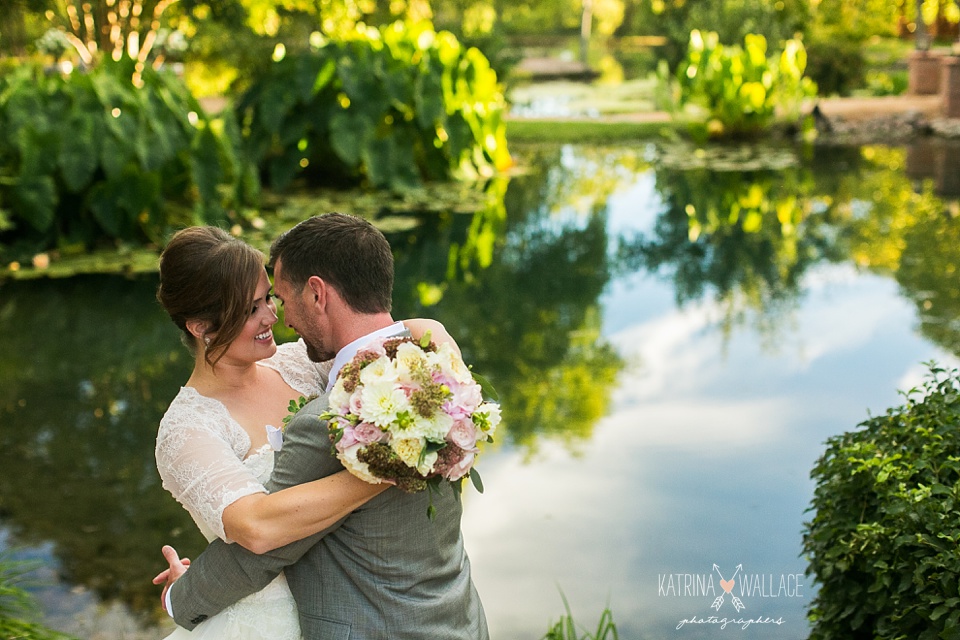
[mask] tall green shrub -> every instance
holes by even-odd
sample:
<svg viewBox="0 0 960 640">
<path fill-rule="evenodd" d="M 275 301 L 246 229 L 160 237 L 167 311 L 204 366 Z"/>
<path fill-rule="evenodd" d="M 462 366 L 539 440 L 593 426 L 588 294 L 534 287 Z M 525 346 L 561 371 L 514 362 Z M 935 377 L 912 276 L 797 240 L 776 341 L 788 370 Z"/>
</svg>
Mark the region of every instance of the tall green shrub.
<svg viewBox="0 0 960 640">
<path fill-rule="evenodd" d="M 781 42 L 800 33 L 807 33 L 807 26 L 811 20 L 811 2 L 807 0 L 719 0 L 701 1 L 679 0 L 660 0 L 649 2 L 624 2 L 623 22 L 616 35 L 646 35 L 661 36 L 666 39 L 665 44 L 657 49 L 658 56 L 667 60 L 671 69 L 675 68 L 685 56 L 691 31 L 695 29 L 717 31 L 722 42 L 741 42 L 746 34 L 761 34 L 771 42 Z"/>
<path fill-rule="evenodd" d="M 828 439 L 826 451 L 813 468 L 812 477 L 817 482 L 812 507 L 814 518 L 806 527 L 803 546 L 810 563 L 808 570 L 820 587 L 811 607 L 812 639 L 827 640 L 916 638 L 920 640 L 956 638 L 960 627 L 960 379 L 956 370 L 947 371 L 933 366 L 924 385 L 906 394 L 906 404 L 863 422 L 859 429 Z"/>
<path fill-rule="evenodd" d="M 107 61 L 89 72 L 75 71 L 69 75 L 51 74 L 35 68 L 21 68 L 0 77 L 0 220 L 9 228 L 0 228 L 0 243 L 26 245 L 35 249 L 62 245 L 92 245 L 104 238 L 133 242 L 160 241 L 171 227 L 198 222 L 222 222 L 238 196 L 242 176 L 227 123 L 209 119 L 178 78 L 148 69 L 143 75 L 143 87 L 135 87 L 131 81 L 132 63 Z"/>
<path fill-rule="evenodd" d="M 237 105 L 250 159 L 263 168 L 272 187 L 283 188 L 297 175 L 343 183 L 366 182 L 378 187 L 412 187 L 424 181 L 457 178 L 488 178 L 509 162 L 502 116 L 505 104 L 495 74 L 479 49 L 465 48 L 448 32 L 435 32 L 428 26 L 397 23 L 382 28 L 361 28 L 339 39 L 322 42 L 308 52 L 284 56 L 262 77 L 258 78 Z"/>
<path fill-rule="evenodd" d="M 663 63 L 660 70 L 661 82 L 666 90 L 665 105 L 695 126 L 705 125 L 707 133 L 713 137 L 749 134 L 769 126 L 778 117 L 790 118 L 799 116 L 802 99 L 816 94 L 816 86 L 804 76 L 806 53 L 800 40 L 788 40 L 779 54 L 767 57 L 767 41 L 762 35 L 747 34 L 742 47 L 722 45 L 716 32 L 703 33 L 695 29 L 691 34 L 686 58 L 671 77 Z"/>
<path fill-rule="evenodd" d="M 836 94 L 842 96 L 849 95 L 852 91 L 865 85 L 867 63 L 863 43 L 844 36 L 844 34 L 836 33 L 828 36 L 811 38 L 807 47 L 808 55 L 808 75 L 816 82 L 820 95 L 827 96 Z"/>
</svg>

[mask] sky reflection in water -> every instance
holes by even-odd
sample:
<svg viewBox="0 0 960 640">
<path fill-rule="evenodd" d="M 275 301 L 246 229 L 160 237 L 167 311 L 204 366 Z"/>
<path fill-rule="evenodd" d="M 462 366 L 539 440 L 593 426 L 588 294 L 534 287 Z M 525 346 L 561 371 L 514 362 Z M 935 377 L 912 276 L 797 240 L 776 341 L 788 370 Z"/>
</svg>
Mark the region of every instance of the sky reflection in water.
<svg viewBox="0 0 960 640">
<path fill-rule="evenodd" d="M 916 307 L 900 296 L 893 279 L 859 272 L 846 264 L 820 264 L 804 274 L 801 303 L 778 328 L 774 347 L 746 326 L 725 337 L 718 327 L 722 312 L 709 300 L 677 308 L 671 284 L 649 273 L 634 273 L 612 280 L 602 300 L 603 333 L 628 363 L 618 380 L 610 413 L 597 425 L 592 440 L 570 449 L 547 445 L 529 462 L 522 451 L 501 450 L 483 460 L 486 494 L 469 498 L 464 528 L 478 586 L 488 612 L 494 638 L 535 638 L 562 612 L 561 589 L 571 604 L 575 619 L 590 629 L 606 606 L 611 607 L 623 638 L 713 638 L 723 634 L 748 638 L 806 638 L 805 611 L 815 590 L 806 576 L 800 576 L 800 597 L 762 597 L 768 588 L 740 597 L 745 609 L 735 612 L 729 594 L 717 612 L 709 607 L 722 592 L 713 564 L 728 579 L 740 564 L 745 575 L 763 574 L 777 590 L 783 574 L 803 574 L 807 563 L 800 557 L 802 524 L 814 489 L 808 474 L 826 439 L 901 401 L 896 389 L 908 389 L 922 379 L 925 360 L 956 365 L 955 358 L 916 335 Z M 660 206 L 649 171 L 608 201 L 610 234 L 632 230 L 647 231 Z M 710 616 L 782 619 L 782 625 L 752 625 L 746 630 L 707 624 L 676 626 L 683 620 Z M 712 575 L 715 594 L 683 595 L 669 589 L 669 573 L 678 585 L 689 575 Z M 739 576 L 731 594 L 738 595 L 745 576 Z"/>
<path fill-rule="evenodd" d="M 827 439 L 902 401 L 897 392 L 919 382 L 927 359 L 957 365 L 956 359 L 918 333 L 918 298 L 942 279 L 928 264 L 906 270 L 900 279 L 850 265 L 863 246 L 885 248 L 888 238 L 869 235 L 903 212 L 884 202 L 872 228 L 866 200 L 850 196 L 850 182 L 911 191 L 901 169 L 857 164 L 855 151 L 830 170 L 757 174 L 755 183 L 732 174 L 661 173 L 651 168 L 651 148 L 634 151 L 568 148 L 529 150 L 533 172 L 510 183 L 504 232 L 492 239 L 493 263 L 460 280 L 443 281 L 448 251 L 467 226 L 463 218 L 412 233 L 398 258 L 398 317 L 427 314 L 441 319 L 479 363 L 479 372 L 509 379 L 527 368 L 544 377 L 566 371 L 551 349 L 571 348 L 567 335 L 551 341 L 550 330 L 591 335 L 591 304 L 598 305 L 601 333 L 626 363 L 610 393 L 610 406 L 587 438 L 562 445 L 536 428 L 564 431 L 547 416 L 531 429 L 513 428 L 523 445 L 503 443 L 482 458 L 485 495 L 467 488 L 464 534 L 494 640 L 538 639 L 563 611 L 562 590 L 578 622 L 590 628 L 609 605 L 623 638 L 806 638 L 805 612 L 814 589 L 803 575 L 799 597 L 741 596 L 743 611 L 734 611 L 732 598 L 749 579 L 802 575 L 801 533 L 813 487 L 808 474 Z M 96 297 L 101 281 L 78 281 L 17 289 L 24 298 L 0 308 L 11 354 L 31 356 L 4 361 L 17 371 L 6 414 L 31 426 L 23 438 L 4 430 L 11 463 L 24 463 L 15 447 L 24 440 L 30 464 L 30 490 L 74 488 L 72 517 L 92 527 L 88 536 L 64 535 L 60 513 L 39 513 L 62 499 L 21 500 L 25 477 L 6 501 L 11 526 L 27 530 L 23 540 L 8 540 L 0 526 L 0 548 L 60 538 L 35 545 L 36 555 L 69 565 L 63 572 L 90 583 L 111 566 L 96 555 L 122 553 L 118 582 L 99 586 L 142 608 L 154 606 L 152 586 L 132 595 L 131 584 L 157 567 L 159 554 L 145 558 L 187 519 L 158 487 L 150 447 L 155 423 L 188 367 L 173 330 L 152 301 L 152 283 L 107 283 L 104 301 Z M 798 234 L 799 259 L 793 261 L 776 233 L 736 241 L 730 228 L 702 223 L 704 244 L 742 270 L 725 273 L 689 249 L 683 203 L 750 202 L 757 186 L 771 207 L 820 198 L 805 214 L 817 219 Z M 162 638 L 170 629 L 141 627 L 116 603 L 97 612 L 93 586 L 62 584 L 40 593 L 53 624 L 69 629 L 67 618 L 89 617 L 69 630 L 92 638 L 105 629 L 122 629 L 126 638 Z M 602 251 L 638 234 L 654 239 L 660 268 L 625 268 Z M 778 303 L 761 313 L 748 303 L 743 318 L 729 324 L 729 298 L 713 294 L 732 279 L 733 296 L 752 287 Z M 34 310 L 44 305 L 65 350 L 96 344 L 90 355 L 64 358 L 32 327 Z M 745 630 L 679 622 L 712 614 L 722 617 L 783 619 L 779 626 L 754 625 Z M 952 317 L 949 284 L 935 300 L 926 326 L 941 330 Z M 444 295 L 437 306 L 418 307 L 409 300 L 424 279 Z M 542 389 L 531 385 L 510 397 L 521 408 L 533 408 Z M 849 222 L 822 204 L 823 197 L 851 198 Z M 683 595 L 679 582 L 711 578 L 714 592 Z M 111 489 L 91 503 L 91 476 L 84 455 Z M 121 513 L 107 520 L 131 539 L 98 530 L 104 504 Z M 95 417 L 93 410 L 118 398 L 128 401 L 114 418 Z M 718 612 L 709 607 L 721 592 L 720 577 L 736 581 Z M 680 294 L 670 269 L 682 264 L 693 272 Z M 949 229 L 934 228 L 945 247 L 938 265 L 951 264 Z M 64 393 L 59 412 L 35 407 L 53 393 Z M 78 377 L 91 388 L 74 399 L 64 392 Z M 900 239 L 915 258 L 929 249 L 909 237 Z M 132 319 L 96 307 L 109 304 L 136 310 Z M 872 151 L 891 166 L 901 161 L 897 150 Z M 769 269 L 764 241 L 771 239 L 779 271 Z M 542 351 L 527 359 L 516 333 Z M 846 243 L 819 236 L 852 232 Z M 591 370 L 574 356 L 569 371 Z M 948 326 L 941 334 L 949 342 L 958 332 Z"/>
</svg>

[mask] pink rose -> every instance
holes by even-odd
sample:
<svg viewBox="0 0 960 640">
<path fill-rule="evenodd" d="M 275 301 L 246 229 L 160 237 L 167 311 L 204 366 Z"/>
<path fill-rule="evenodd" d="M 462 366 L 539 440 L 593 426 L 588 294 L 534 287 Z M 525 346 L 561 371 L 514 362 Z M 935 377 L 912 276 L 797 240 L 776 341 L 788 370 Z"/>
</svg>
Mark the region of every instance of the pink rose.
<svg viewBox="0 0 960 640">
<path fill-rule="evenodd" d="M 349 414 L 350 413 L 356 416 L 360 415 L 362 406 L 361 399 L 361 393 L 355 391 L 350 397 L 348 410 L 349 408 Z"/>
<path fill-rule="evenodd" d="M 456 419 L 467 418 L 483 402 L 482 393 L 479 386 L 472 382 L 464 384 L 452 381 L 447 385 L 450 390 L 452 395 L 443 405 L 443 410 Z"/>
<path fill-rule="evenodd" d="M 359 442 L 353 425 L 346 423 L 344 426 L 341 438 L 336 444 L 337 450 L 342 452 Z"/>
<path fill-rule="evenodd" d="M 456 480 L 466 475 L 470 470 L 473 464 L 475 456 L 475 451 L 464 451 L 463 456 L 460 460 L 443 470 L 442 474 L 445 479 L 450 480 Z"/>
<path fill-rule="evenodd" d="M 357 442 L 366 445 L 376 442 L 385 441 L 387 434 L 374 424 L 364 422 L 357 425 L 353 429 L 353 434 Z"/>
<path fill-rule="evenodd" d="M 363 346 L 356 355 L 361 356 L 366 353 L 371 353 L 378 357 L 386 355 L 386 352 L 384 346 L 385 338 L 378 338 Z"/>
<path fill-rule="evenodd" d="M 462 449 L 469 450 L 475 449 L 477 438 L 477 430 L 471 419 L 460 419 L 455 422 L 447 436 L 447 439 Z"/>
</svg>

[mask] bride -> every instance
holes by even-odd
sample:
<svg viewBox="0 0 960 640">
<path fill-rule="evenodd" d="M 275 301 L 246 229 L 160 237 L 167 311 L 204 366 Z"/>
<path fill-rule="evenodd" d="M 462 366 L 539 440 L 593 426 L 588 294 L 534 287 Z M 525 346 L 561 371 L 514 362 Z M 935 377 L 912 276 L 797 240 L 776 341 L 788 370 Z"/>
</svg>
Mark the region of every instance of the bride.
<svg viewBox="0 0 960 640">
<path fill-rule="evenodd" d="M 260 554 L 327 529 L 390 485 L 370 485 L 345 471 L 268 495 L 264 487 L 273 469 L 274 445 L 282 446 L 277 437 L 291 400 L 319 395 L 326 386 L 331 362 L 316 364 L 309 359 L 303 341 L 276 346 L 271 329 L 278 318 L 261 252 L 215 227 L 192 227 L 176 233 L 161 255 L 158 300 L 183 333 L 182 338 L 195 358 L 194 370 L 160 421 L 155 457 L 164 487 L 184 506 L 209 542 L 217 537 Z M 282 573 L 271 584 L 199 625 L 193 632 L 178 628 L 168 639 L 299 640 L 301 636 L 296 605 Z M 452 341 L 440 324 L 426 319 L 404 322 L 415 338 L 429 330 L 437 341 Z"/>
</svg>

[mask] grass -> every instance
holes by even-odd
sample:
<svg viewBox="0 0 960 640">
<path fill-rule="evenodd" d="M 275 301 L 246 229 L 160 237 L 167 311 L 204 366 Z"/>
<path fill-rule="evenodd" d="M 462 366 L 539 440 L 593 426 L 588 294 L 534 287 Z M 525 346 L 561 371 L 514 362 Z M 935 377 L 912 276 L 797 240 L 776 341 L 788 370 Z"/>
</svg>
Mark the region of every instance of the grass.
<svg viewBox="0 0 960 640">
<path fill-rule="evenodd" d="M 561 619 L 551 626 L 542 640 L 619 640 L 617 628 L 613 620 L 613 615 L 609 608 L 604 609 L 597 624 L 596 632 L 592 634 L 585 628 L 581 627 L 579 631 L 572 615 L 569 604 L 561 590 L 561 597 L 563 601 L 566 613 Z"/>
<path fill-rule="evenodd" d="M 1 553 L 0 558 L 0 638 L 7 640 L 72 640 L 71 637 L 49 629 L 41 625 L 24 619 L 36 615 L 37 607 L 33 597 L 25 590 L 29 582 L 28 576 L 37 566 L 32 563 L 14 560 L 6 553 Z"/>
<path fill-rule="evenodd" d="M 655 76 L 651 75 L 646 78 L 613 82 L 592 82 L 554 81 L 520 84 L 510 90 L 509 100 L 515 113 L 529 112 L 533 115 L 609 115 L 655 112 L 655 98 L 657 83 Z"/>
<path fill-rule="evenodd" d="M 669 122 L 635 122 L 590 120 L 582 121 L 551 121 L 512 119 L 507 122 L 507 138 L 509 142 L 521 142 L 525 141 L 573 143 L 586 142 L 599 144 L 611 142 L 622 142 L 636 140 L 647 140 L 664 137 L 670 137 L 678 126 Z"/>
</svg>

